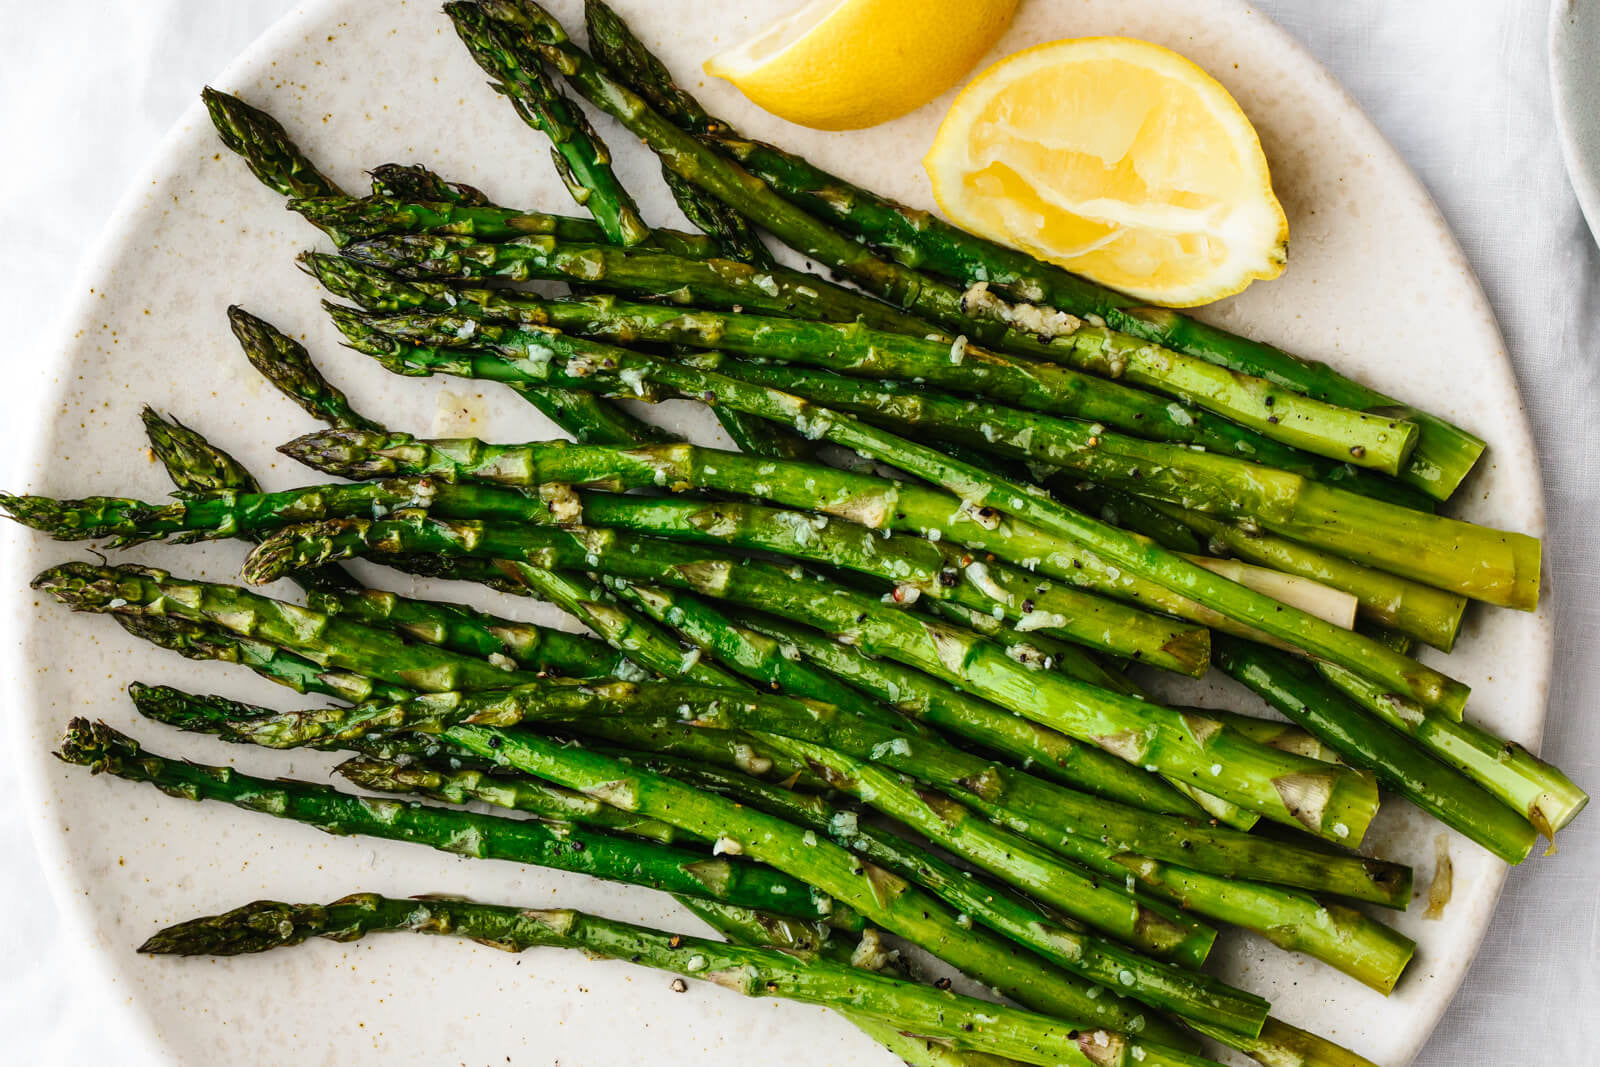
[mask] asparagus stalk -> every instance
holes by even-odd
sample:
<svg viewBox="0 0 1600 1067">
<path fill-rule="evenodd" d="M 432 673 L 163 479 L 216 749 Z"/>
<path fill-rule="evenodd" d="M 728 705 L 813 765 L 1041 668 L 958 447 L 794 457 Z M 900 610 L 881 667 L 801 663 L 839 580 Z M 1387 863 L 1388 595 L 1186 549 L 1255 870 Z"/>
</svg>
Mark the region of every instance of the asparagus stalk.
<svg viewBox="0 0 1600 1067">
<path fill-rule="evenodd" d="M 528 670 L 572 674 L 575 664 L 584 664 L 576 676 L 632 675 L 627 661 L 598 640 L 560 630 L 506 619 L 451 604 L 406 597 L 383 590 L 366 589 L 346 592 L 315 592 L 307 596 L 309 607 L 324 614 L 401 634 L 410 639 L 479 657 L 502 669 L 507 660 Z"/>
<path fill-rule="evenodd" d="M 1218 555 L 1228 555 L 1285 573 L 1298 575 L 1344 591 L 1357 598 L 1359 615 L 1366 621 L 1388 627 L 1447 652 L 1454 646 L 1466 605 L 1466 598 L 1349 561 L 1340 556 L 1186 507 L 1138 498 L 1081 484 L 1051 487 L 1085 510 L 1110 508 L 1108 522 L 1140 530 L 1172 550 L 1197 553 L 1203 549 Z"/>
<path fill-rule="evenodd" d="M 806 925 L 752 911 L 718 906 L 703 906 L 689 898 L 681 898 L 680 903 L 732 943 L 792 950 L 814 949 L 828 958 L 857 965 L 866 965 L 841 939 L 829 938 L 824 940 L 812 935 Z M 982 1053 L 958 1050 L 929 1039 L 903 1033 L 891 1025 L 846 1009 L 836 1009 L 865 1034 L 878 1042 L 909 1067 L 1014 1067 L 1017 1061 Z"/>
<path fill-rule="evenodd" d="M 920 379 L 955 391 L 983 393 L 1027 407 L 1095 419 L 1119 417 L 1120 408 L 1095 409 L 1097 380 L 1061 364 L 1034 361 L 954 341 L 899 335 L 862 326 L 705 310 L 690 311 L 620 301 L 611 296 L 581 300 L 545 302 L 546 322 L 565 331 L 613 341 L 645 340 L 727 350 L 765 358 L 815 363 L 858 376 Z M 1345 446 L 1383 466 L 1385 454 L 1398 462 L 1415 427 L 1341 409 L 1312 412 L 1297 410 L 1315 402 L 1291 393 L 1274 403 L 1274 426 L 1318 426 L 1321 439 L 1357 442 Z M 1102 328 L 1084 326 L 1072 334 L 1072 343 L 1109 366 L 1127 358 Z M 1215 434 L 1201 442 L 1239 450 L 1240 439 Z M 1166 424 L 1194 417 L 1180 407 L 1176 415 L 1169 410 Z M 521 308 L 530 321 L 537 315 L 537 306 L 529 300 Z M 1327 467 L 1301 462 L 1302 469 L 1320 471 Z M 1101 391 L 1116 397 L 1121 391 Z"/>
<path fill-rule="evenodd" d="M 134 740 L 102 724 L 73 719 L 57 754 L 62 760 L 131 781 L 150 783 L 168 794 L 194 800 L 218 800 L 245 809 L 305 823 L 332 834 L 408 841 L 474 858 L 502 859 L 692 895 L 715 897 L 784 914 L 859 925 L 859 920 L 801 881 L 757 865 L 569 825 L 555 826 L 537 820 L 513 819 L 341 793 L 329 787 L 288 780 L 255 778 L 232 769 L 163 758 L 142 749 Z"/>
<path fill-rule="evenodd" d="M 147 405 L 140 413 L 150 447 L 184 498 L 195 498 L 215 493 L 227 498 L 236 493 L 259 493 L 261 488 L 252 474 L 231 455 L 214 445 L 198 432 L 182 424 L 175 418 L 163 416 Z M 339 566 L 330 566 L 301 574 L 294 579 L 308 589 L 322 588 L 329 589 L 357 587 L 359 583 Z"/>
<path fill-rule="evenodd" d="M 571 760 L 605 759 L 566 744 L 501 730 L 459 725 L 446 728 L 438 737 L 453 750 L 561 784 L 641 816 L 656 817 L 692 835 L 717 841 L 721 852 L 745 855 L 787 871 L 800 870 L 815 885 L 833 885 L 870 908 L 873 921 L 905 936 L 1008 995 L 1064 1018 L 1103 1019 L 1150 1034 L 1166 1031 L 1166 1024 L 1089 990 L 1090 985 L 1063 972 L 1022 959 L 996 939 L 972 931 L 939 903 L 887 872 L 865 867 L 840 849 L 776 818 L 762 816 L 695 790 L 672 786 L 657 804 L 646 780 L 627 798 L 606 796 L 606 787 L 558 773 L 537 774 L 526 752 L 569 753 Z M 272 731 L 262 728 L 272 716 L 226 717 L 227 709 L 181 702 L 140 701 L 140 710 L 185 729 L 219 733 L 228 740 L 263 743 Z M 366 735 L 392 733 L 360 710 L 347 712 L 345 728 L 314 738 L 305 733 L 294 741 L 322 747 L 346 746 Z M 637 781 L 642 772 L 627 771 Z"/>
<path fill-rule="evenodd" d="M 445 691 L 462 688 L 495 688 L 537 680 L 540 672 L 604 678 L 617 673 L 617 657 L 596 662 L 594 643 L 564 634 L 529 653 L 539 670 L 517 669 L 508 658 L 504 666 L 435 646 L 406 642 L 397 635 L 227 585 L 181 579 L 154 568 L 97 566 L 74 562 L 47 569 L 35 579 L 34 587 L 45 590 L 75 610 L 122 615 L 164 615 L 216 625 L 242 636 L 288 649 L 325 667 L 357 670 L 381 681 L 422 691 Z"/>
<path fill-rule="evenodd" d="M 580 685 L 547 681 L 500 690 L 435 694 L 385 708 L 313 710 L 259 718 L 232 728 L 235 732 L 275 747 L 361 735 L 374 723 L 400 718 L 431 730 L 456 722 L 484 723 L 503 727 L 528 722 L 573 723 L 604 715 L 640 716 L 728 730 L 750 731 L 770 743 L 779 736 L 818 745 L 909 775 L 964 802 L 986 799 L 1002 811 L 1001 820 L 1040 843 L 1076 857 L 1087 854 L 1063 833 L 1121 852 L 1167 860 L 1214 873 L 1313 888 L 1392 906 L 1403 906 L 1409 896 L 1408 871 L 1403 867 L 1284 843 L 1131 809 L 1050 784 L 927 737 L 908 739 L 903 728 L 867 720 L 824 705 L 807 704 L 772 695 L 740 694 L 723 688 L 673 683 L 612 683 Z"/>
<path fill-rule="evenodd" d="M 1203 405 L 1282 443 L 1316 450 L 1339 461 L 1390 469 L 1391 463 L 1368 451 L 1368 443 L 1400 459 L 1409 451 L 1414 431 L 1383 417 L 1364 416 L 1386 441 L 1349 438 L 1349 415 L 1317 400 L 1315 413 L 1306 406 L 1297 429 L 1275 414 L 1293 392 L 1187 355 L 1083 324 L 1073 317 L 1009 304 L 977 285 L 965 292 L 886 260 L 788 204 L 765 185 L 658 114 L 645 101 L 610 78 L 589 56 L 570 42 L 561 26 L 536 3 L 497 2 L 488 8 L 492 16 L 523 29 L 541 45 L 542 58 L 565 75 L 577 90 L 655 150 L 666 166 L 812 258 L 848 276 L 872 292 L 917 314 L 992 347 L 1004 347 L 1127 379 Z"/>
<path fill-rule="evenodd" d="M 563 381 L 595 383 L 625 374 L 657 378 L 683 394 L 703 396 L 798 426 L 813 434 L 888 462 L 939 485 L 956 496 L 955 508 L 944 517 L 977 514 L 976 528 L 989 521 L 1002 526 L 1001 513 L 1087 551 L 1108 562 L 1311 654 L 1347 667 L 1425 705 L 1456 714 L 1465 703 L 1467 687 L 1363 635 L 1346 631 L 1215 575 L 1193 563 L 1066 507 L 1035 487 L 1017 483 L 856 420 L 777 391 L 748 385 L 713 373 L 670 364 L 646 355 L 611 349 L 615 355 L 578 362 L 585 377 L 562 376 Z M 885 517 L 862 505 L 884 503 L 886 484 L 868 500 L 856 502 L 849 517 L 868 525 L 884 526 Z M 444 458 L 440 468 L 459 472 L 464 462 L 477 463 L 490 447 L 476 441 L 464 447 L 475 456 Z M 551 364 L 525 360 L 502 364 L 516 374 L 552 375 Z M 996 553 L 1014 561 L 1044 558 L 1045 553 L 1016 554 L 1015 544 Z M 502 459 L 516 452 L 521 462 L 533 458 L 528 446 L 494 449 Z M 818 507 L 820 481 L 808 484 L 808 499 L 798 506 Z M 753 484 L 773 486 L 779 466 L 750 480 Z M 591 483 L 597 476 L 558 476 L 539 480 Z M 563 352 L 571 339 L 553 334 L 552 348 Z M 309 457 L 313 443 L 303 439 L 291 448 Z M 519 471 L 500 472 L 502 481 L 527 473 L 526 461 Z M 394 449 L 378 463 L 392 469 Z M 351 465 L 335 457 L 322 457 L 331 465 Z M 923 523 L 924 529 L 944 527 L 942 521 Z M 653 481 L 657 465 L 640 456 L 650 468 Z M 963 528 L 961 539 L 978 547 Z M 428 448 L 411 449 L 413 459 Z"/>
<path fill-rule="evenodd" d="M 128 633 L 191 659 L 234 663 L 246 666 L 258 674 L 299 693 L 327 695 L 351 704 L 373 701 L 394 702 L 415 695 L 411 689 L 379 682 L 357 672 L 329 669 L 286 650 L 209 625 L 164 615 L 117 615 L 116 619 Z"/>
<path fill-rule="evenodd" d="M 1365 709 L 1392 728 L 1412 738 L 1426 750 L 1526 818 L 1537 831 L 1553 842 L 1555 832 L 1566 826 L 1587 804 L 1590 797 L 1558 768 L 1538 758 L 1521 745 L 1499 737 L 1474 724 L 1424 712 L 1414 704 L 1334 665 L 1317 665 L 1318 672 L 1347 699 Z"/>
<path fill-rule="evenodd" d="M 238 99 L 208 88 L 202 93 L 216 129 L 226 145 L 242 157 L 261 182 L 286 197 L 324 197 L 343 196 L 342 190 L 319 173 L 274 118 Z M 515 390 L 560 428 L 578 439 L 626 445 L 642 439 L 662 439 L 659 432 L 601 399 L 586 393 L 513 386 Z"/>
<path fill-rule="evenodd" d="M 916 321 L 907 323 L 872 307 L 820 289 L 807 274 L 785 288 L 782 272 L 775 268 L 751 282 L 752 267 L 737 271 L 721 261 L 698 261 L 637 248 L 624 254 L 604 246 L 580 245 L 541 235 L 485 244 L 450 234 L 399 235 L 360 241 L 342 249 L 348 259 L 414 280 L 491 278 L 563 280 L 703 306 L 739 308 L 834 322 L 860 321 L 879 331 L 934 337 L 949 366 L 948 352 L 960 342 Z M 1372 480 L 1351 479 L 1350 468 L 1310 458 L 1253 431 L 1110 380 L 1059 367 L 1047 373 L 1074 386 L 1074 403 L 1079 414 L 1125 431 L 1164 440 L 1201 444 L 1213 449 L 1364 486 Z M 548 312 L 543 302 L 503 295 L 494 303 L 498 311 L 537 325 Z M 368 287 L 394 289 L 378 281 Z"/>
<path fill-rule="evenodd" d="M 786 510 L 739 503 L 641 499 L 633 496 L 573 491 L 567 486 L 546 486 L 535 496 L 480 486 L 443 484 L 424 480 L 321 487 L 163 505 L 118 498 L 67 501 L 0 494 L 0 506 L 21 522 L 61 539 L 112 537 L 120 545 L 176 533 L 183 539 L 259 531 L 320 517 L 379 515 L 414 507 L 442 516 L 545 525 L 577 522 L 671 538 L 769 551 L 847 568 L 894 584 L 897 602 L 924 597 L 954 600 L 982 612 L 998 612 L 1027 631 L 1041 630 L 1169 670 L 1198 675 L 1207 667 L 1207 630 L 1177 624 L 1125 605 L 1056 584 L 998 562 L 984 564 L 956 546 L 903 535 L 881 537 L 865 527 Z"/>
<path fill-rule="evenodd" d="M 446 762 L 438 766 L 418 763 L 403 764 L 379 758 L 357 756 L 340 764 L 335 771 L 361 788 L 376 792 L 414 794 L 455 805 L 476 801 L 527 813 L 548 821 L 596 827 L 665 844 L 698 840 L 661 821 L 626 813 L 577 792 L 532 779 L 492 773 L 476 767 L 452 767 Z"/>
<path fill-rule="evenodd" d="M 1025 769 L 1063 784 L 1158 814 L 1201 815 L 1191 803 L 1161 786 L 1154 778 L 1096 747 L 1041 726 L 922 673 L 890 661 L 866 656 L 809 628 L 769 617 L 740 614 L 738 627 L 704 601 L 669 588 L 617 581 L 615 586 L 626 601 L 660 621 L 667 621 L 727 662 L 723 649 L 728 634 L 776 648 L 778 661 L 812 663 L 901 714 L 1006 755 Z M 793 691 L 787 685 L 776 691 Z"/>
<path fill-rule="evenodd" d="M 455 2 L 444 5 L 457 33 L 478 65 L 495 80 L 494 87 L 509 99 L 524 122 L 541 131 L 552 141 L 552 160 L 575 201 L 589 210 L 613 244 L 634 245 L 651 234 L 633 201 L 614 174 L 608 150 L 575 104 L 553 85 L 538 59 L 528 54 L 532 44 L 503 24 L 493 23 L 476 4 Z"/>
<path fill-rule="evenodd" d="M 381 521 L 346 519 L 283 529 L 253 554 L 244 571 L 250 581 L 357 553 L 397 554 L 442 553 L 521 561 L 538 566 L 600 568 L 619 577 L 661 582 L 768 611 L 822 623 L 856 642 L 866 652 L 885 655 L 929 672 L 1064 733 L 1095 744 L 1135 764 L 1204 784 L 1203 788 L 1268 816 L 1340 840 L 1359 841 L 1377 803 L 1371 781 L 1268 750 L 1218 724 L 1102 690 L 1056 673 L 1033 671 L 967 630 L 913 617 L 875 598 L 750 559 L 629 536 L 612 530 L 523 528 L 404 515 Z"/>
<path fill-rule="evenodd" d="M 1159 1010 L 1213 1022 L 1229 1019 L 1222 1027 L 1255 1036 L 1266 1016 L 1266 1002 L 1216 981 L 1146 957 L 1063 923 L 1020 895 L 978 882 L 935 854 L 877 828 L 863 825 L 852 813 L 841 811 L 819 797 L 796 793 L 740 776 L 641 754 L 618 756 L 626 761 L 751 806 L 829 837 L 864 859 L 922 885 L 962 913 L 1029 948 L 1062 967 Z"/>
<path fill-rule="evenodd" d="M 800 208 L 826 220 L 910 268 L 927 271 L 966 283 L 986 282 L 1012 299 L 1053 307 L 1082 317 L 1097 316 L 1119 331 L 1334 404 L 1416 423 L 1419 429 L 1417 445 L 1400 473 L 1401 480 L 1438 500 L 1448 499 L 1485 450 L 1484 442 L 1468 432 L 1345 377 L 1326 364 L 1303 359 L 1264 343 L 1244 338 L 1175 311 L 1150 307 L 1014 250 L 960 230 L 933 215 L 895 203 L 820 170 L 799 157 L 775 147 L 725 134 L 715 136 L 714 145 Z"/>
<path fill-rule="evenodd" d="M 1077 916 L 1163 955 L 1193 951 L 1203 958 L 1209 935 L 1196 942 L 1193 923 L 1184 916 L 1155 914 L 1118 893 L 1107 894 L 1087 872 L 1081 872 L 1008 833 L 982 824 L 956 830 L 954 805 L 939 818 L 927 803 L 900 787 L 895 780 L 851 762 L 841 774 L 841 756 L 817 747 L 797 748 L 784 732 L 762 732 L 760 720 L 752 720 L 748 727 L 735 728 L 768 750 L 775 750 L 808 767 L 821 770 L 835 786 L 844 788 L 891 816 L 914 825 L 933 840 Z M 720 668 L 707 666 L 700 658 L 682 655 L 676 645 L 644 621 L 629 617 L 615 644 L 665 677 L 681 676 L 720 688 L 698 691 L 720 693 L 744 686 Z M 926 732 L 901 721 L 843 713 L 847 721 L 879 725 L 870 754 L 886 745 L 906 745 L 910 736 L 919 747 L 931 742 Z M 597 719 L 622 710 L 626 702 L 620 691 L 603 709 L 568 715 L 558 711 L 559 701 L 578 699 L 569 691 L 552 697 L 548 711 L 563 722 L 588 731 Z M 665 727 L 681 722 L 693 702 L 685 700 L 675 704 L 672 716 L 656 722 Z M 514 571 L 547 589 L 548 573 L 520 565 Z M 676 690 L 650 687 L 642 704 L 645 709 L 664 695 L 670 701 Z M 616 621 L 607 619 L 601 632 L 611 634 L 619 627 Z M 554 597 L 565 605 L 571 595 Z M 716 724 L 691 722 L 696 728 Z M 877 775 L 871 783 L 862 780 Z"/>
<path fill-rule="evenodd" d="M 708 980 L 747 996 L 774 996 L 827 1006 L 847 1002 L 853 1009 L 906 1030 L 1032 1063 L 1111 1067 L 1140 1063 L 1174 1067 L 1215 1063 L 1114 1032 L 1077 1030 L 1056 1019 L 866 972 L 806 954 L 747 948 L 604 919 L 572 910 L 537 910 L 442 899 L 400 900 L 361 893 L 324 906 L 257 902 L 223 915 L 195 920 L 162 930 L 141 946 L 140 952 L 179 955 L 231 955 L 297 944 L 315 935 L 348 942 L 372 932 L 396 930 L 467 937 L 511 952 L 536 947 L 575 948 L 590 956 L 619 959 Z"/>
<path fill-rule="evenodd" d="M 756 913 L 716 903 L 684 898 L 679 901 L 690 911 L 732 941 L 791 949 L 814 948 L 832 958 L 848 958 L 848 935 L 841 936 L 792 919 Z M 1367 1060 L 1324 1039 L 1268 1017 L 1259 1036 L 1253 1038 L 1190 1020 L 1190 1024 L 1215 1040 L 1246 1053 L 1266 1067 L 1377 1067 Z M 974 1065 L 970 1053 L 949 1052 L 931 1043 L 892 1044 L 889 1035 L 862 1025 L 864 1031 L 878 1039 L 913 1067 L 1008 1067 L 1011 1062 L 986 1060 Z"/>
<path fill-rule="evenodd" d="M 1385 724 L 1370 718 L 1319 675 L 1314 667 L 1266 648 L 1228 638 L 1221 642 L 1218 655 L 1221 668 L 1251 688 L 1286 716 L 1336 748 L 1350 764 L 1374 771 L 1381 785 L 1408 800 L 1509 863 L 1519 863 L 1529 855 L 1537 836 L 1526 818 L 1501 804 L 1495 797 Z"/>
<path fill-rule="evenodd" d="M 764 749 L 747 736 L 724 731 L 621 720 L 584 722 L 567 731 L 617 744 L 646 747 L 654 751 L 812 789 L 826 788 L 826 783 L 775 750 Z M 191 731 L 215 734 L 228 743 L 254 743 L 248 733 L 238 731 L 234 724 L 271 717 L 272 710 L 216 697 L 202 697 L 164 686 L 146 686 L 135 683 L 128 689 L 135 706 L 146 717 Z M 462 755 L 443 740 L 420 734 L 389 735 L 339 739 L 310 746 L 319 749 L 352 749 L 372 758 L 392 761 L 447 760 L 452 765 L 493 771 L 495 762 Z M 396 696 L 382 699 L 407 699 L 415 694 L 403 690 Z"/>
</svg>

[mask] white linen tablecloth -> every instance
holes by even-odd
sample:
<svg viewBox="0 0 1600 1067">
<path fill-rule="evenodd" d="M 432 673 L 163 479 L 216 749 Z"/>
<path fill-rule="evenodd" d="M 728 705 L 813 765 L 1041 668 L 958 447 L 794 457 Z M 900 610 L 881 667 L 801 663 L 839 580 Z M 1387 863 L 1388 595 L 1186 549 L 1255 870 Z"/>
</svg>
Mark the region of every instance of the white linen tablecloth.
<svg viewBox="0 0 1600 1067">
<path fill-rule="evenodd" d="M 1514 357 L 1540 449 L 1549 508 L 1546 583 L 1556 598 L 1558 650 L 1544 749 L 1592 793 L 1599 785 L 1600 715 L 1593 706 L 1600 693 L 1600 568 L 1593 559 L 1600 481 L 1600 258 L 1565 177 L 1552 119 L 1546 60 L 1546 5 L 1538 0 L 1266 1 L 1259 4 L 1331 68 L 1431 189 L 1487 289 Z M 294 2 L 290 0 L 121 0 L 59 0 L 43 5 L 4 0 L 6 34 L 0 40 L 0 211 L 5 237 L 0 263 L 0 320 L 8 336 L 0 428 L 25 423 L 39 401 L 54 340 L 80 260 L 96 238 L 126 184 L 199 88 Z M 1589 814 L 1564 835 L 1560 859 L 1534 861 L 1514 872 L 1478 961 L 1419 1063 L 1428 1067 L 1491 1067 L 1536 1062 L 1578 1065 L 1600 1060 L 1600 815 Z M 115 1005 L 120 997 L 62 929 L 21 813 L 30 800 L 12 788 L 8 774 L 0 794 L 0 1060 L 15 1064 L 129 1063 Z M 22 489 L 16 457 L 0 451 L 0 487 Z"/>
</svg>

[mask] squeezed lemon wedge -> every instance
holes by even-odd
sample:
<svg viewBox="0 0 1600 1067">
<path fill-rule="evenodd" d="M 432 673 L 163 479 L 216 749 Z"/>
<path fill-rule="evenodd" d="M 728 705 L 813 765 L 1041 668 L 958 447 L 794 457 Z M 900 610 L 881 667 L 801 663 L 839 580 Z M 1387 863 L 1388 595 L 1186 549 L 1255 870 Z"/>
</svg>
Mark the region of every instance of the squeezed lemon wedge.
<svg viewBox="0 0 1600 1067">
<path fill-rule="evenodd" d="M 1288 229 L 1256 131 L 1227 90 L 1193 62 L 1162 46 L 1130 38 L 1106 37 L 1056 41 L 1021 51 L 987 68 L 957 97 L 924 160 L 936 202 L 951 221 L 970 231 L 1013 246 L 1145 301 L 1170 306 L 1193 306 L 1236 293 L 1256 279 L 1276 278 L 1286 264 Z"/>
</svg>

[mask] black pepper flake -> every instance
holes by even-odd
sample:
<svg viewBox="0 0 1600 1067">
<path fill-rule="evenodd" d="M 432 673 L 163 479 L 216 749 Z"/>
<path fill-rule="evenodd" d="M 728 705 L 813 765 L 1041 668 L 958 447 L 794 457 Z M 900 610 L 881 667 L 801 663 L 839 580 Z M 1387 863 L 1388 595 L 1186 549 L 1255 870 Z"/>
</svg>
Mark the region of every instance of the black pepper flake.
<svg viewBox="0 0 1600 1067">
<path fill-rule="evenodd" d="M 952 568 L 946 568 L 940 571 L 939 576 L 940 585 L 949 588 L 955 587 L 958 583 L 959 579 L 957 571 Z"/>
<path fill-rule="evenodd" d="M 681 978 L 674 978 L 670 984 L 670 989 L 676 993 L 685 993 L 688 987 L 685 980 Z"/>
<path fill-rule="evenodd" d="M 1031 599 L 1026 599 L 1022 602 L 1021 609 L 1024 614 L 1032 613 L 1034 607 L 1034 601 Z"/>
<path fill-rule="evenodd" d="M 972 1032 L 975 1028 L 973 1023 L 969 1022 L 965 1022 L 961 1024 L 961 1029 L 965 1032 Z"/>
<path fill-rule="evenodd" d="M 941 977 L 934 983 L 935 989 L 946 990 L 951 989 L 952 982 L 949 977 Z"/>
<path fill-rule="evenodd" d="M 573 851 L 578 852 L 585 851 L 586 846 L 582 840 L 576 840 L 570 843 Z"/>
<path fill-rule="evenodd" d="M 1364 446 L 1358 445 L 1354 445 L 1350 447 L 1349 451 L 1351 455 L 1357 458 L 1361 458 L 1365 456 L 1366 452 Z"/>
<path fill-rule="evenodd" d="M 1264 399 L 1265 406 L 1270 407 L 1275 406 L 1275 396 L 1269 394 Z"/>
<path fill-rule="evenodd" d="M 496 734 L 491 734 L 488 739 L 488 746 L 492 749 L 498 749 L 502 747 L 503 741 L 500 735 Z"/>
<path fill-rule="evenodd" d="M 1266 421 L 1270 424 L 1277 424 L 1279 421 L 1278 417 L 1274 415 L 1267 417 Z"/>
<path fill-rule="evenodd" d="M 857 616 L 856 621 L 858 625 L 865 622 L 867 618 L 867 613 L 863 612 Z"/>
<path fill-rule="evenodd" d="M 714 403 L 716 397 L 714 392 L 710 390 L 706 390 L 702 395 L 702 399 L 708 404 Z"/>
</svg>

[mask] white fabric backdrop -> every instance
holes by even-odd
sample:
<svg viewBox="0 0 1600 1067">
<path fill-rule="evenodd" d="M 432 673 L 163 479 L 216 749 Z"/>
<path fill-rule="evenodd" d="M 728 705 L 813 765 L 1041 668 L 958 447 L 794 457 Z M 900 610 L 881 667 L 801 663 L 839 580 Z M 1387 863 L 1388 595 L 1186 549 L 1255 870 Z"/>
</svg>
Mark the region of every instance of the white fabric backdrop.
<svg viewBox="0 0 1600 1067">
<path fill-rule="evenodd" d="M 1547 83 L 1545 4 L 1532 0 L 1414 0 L 1410 3 L 1263 0 L 1260 4 L 1335 72 L 1433 191 L 1488 291 L 1513 354 L 1537 435 L 1548 495 L 1547 586 L 1556 597 L 1558 649 L 1545 749 L 1592 793 L 1599 786 L 1600 719 L 1592 705 L 1600 690 L 1600 569 L 1591 558 L 1600 494 L 1600 261 L 1561 166 Z M 9 338 L 0 427 L 13 427 L 33 411 L 54 352 L 53 341 L 80 258 L 99 233 L 128 180 L 200 87 L 292 4 L 291 0 L 121 0 L 57 0 L 48 6 L 0 0 L 7 32 L 0 41 L 0 233 L 0 316 Z M 1518 1062 L 1593 1063 L 1600 1026 L 1600 814 L 1590 814 L 1564 836 L 1559 860 L 1536 861 L 1513 873 L 1482 954 L 1419 1064 L 1429 1067 L 1495 1067 Z M 0 782 L 0 986 L 0 1027 L 8 1063 L 128 1063 L 122 998 L 75 949 L 46 890 L 20 810 L 30 801 Z M 16 461 L 0 451 L 0 487 L 21 488 Z"/>
</svg>

